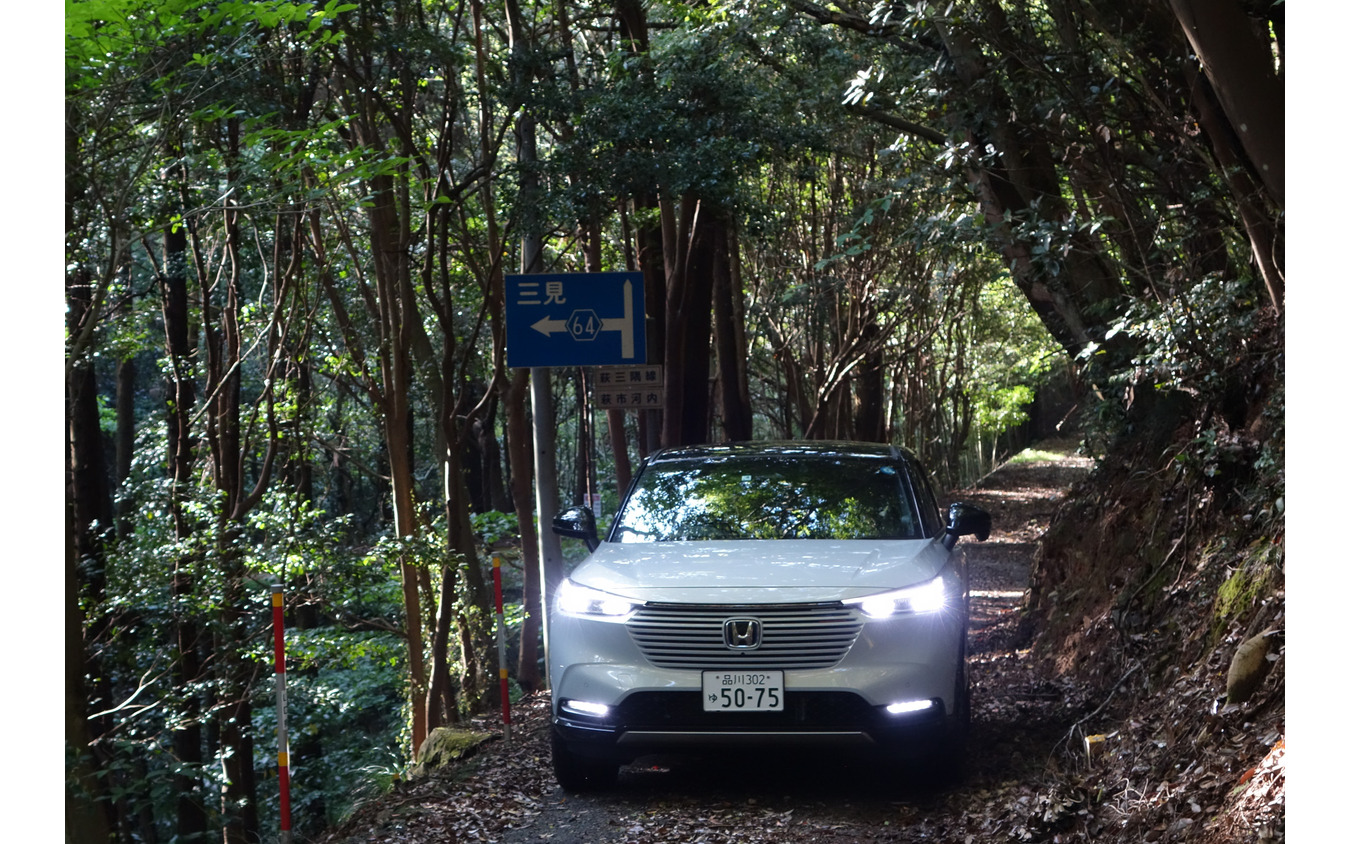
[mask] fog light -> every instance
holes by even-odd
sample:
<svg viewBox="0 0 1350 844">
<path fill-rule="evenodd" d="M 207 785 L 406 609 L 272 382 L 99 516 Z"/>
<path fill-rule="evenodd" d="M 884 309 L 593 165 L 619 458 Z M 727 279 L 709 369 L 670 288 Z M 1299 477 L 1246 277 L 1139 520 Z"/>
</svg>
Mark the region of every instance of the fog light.
<svg viewBox="0 0 1350 844">
<path fill-rule="evenodd" d="M 892 715 L 898 715 L 919 712 L 928 710 L 934 707 L 934 701 L 930 700 L 919 700 L 915 701 L 906 701 L 893 703 L 885 707 L 886 711 Z"/>
<path fill-rule="evenodd" d="M 561 707 L 563 711 L 576 715 L 597 718 L 605 718 L 611 709 L 608 705 L 593 702 L 573 700 L 568 700 L 563 702 Z"/>
</svg>

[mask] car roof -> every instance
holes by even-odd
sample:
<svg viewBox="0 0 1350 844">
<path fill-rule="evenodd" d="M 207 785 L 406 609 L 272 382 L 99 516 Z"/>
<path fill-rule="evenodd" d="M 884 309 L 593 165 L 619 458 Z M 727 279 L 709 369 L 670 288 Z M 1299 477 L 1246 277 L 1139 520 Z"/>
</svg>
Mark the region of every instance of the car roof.
<svg viewBox="0 0 1350 844">
<path fill-rule="evenodd" d="M 772 456 L 798 458 L 818 456 L 829 457 L 886 458 L 908 462 L 914 460 L 914 455 L 907 448 L 885 443 L 826 440 L 767 440 L 681 446 L 666 448 L 652 453 L 647 460 L 648 465 L 669 461 L 709 458 Z"/>
</svg>

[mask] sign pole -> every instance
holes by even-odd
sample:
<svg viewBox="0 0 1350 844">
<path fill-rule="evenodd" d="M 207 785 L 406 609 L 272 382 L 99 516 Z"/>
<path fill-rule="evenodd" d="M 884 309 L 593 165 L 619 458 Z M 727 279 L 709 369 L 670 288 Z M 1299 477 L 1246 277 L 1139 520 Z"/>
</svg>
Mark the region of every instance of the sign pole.
<svg viewBox="0 0 1350 844">
<path fill-rule="evenodd" d="M 550 641 L 549 606 L 562 570 L 561 539 L 551 531 L 552 516 L 556 509 L 557 493 L 554 416 L 549 368 L 539 365 L 545 361 L 530 362 L 530 391 L 535 471 L 536 520 L 538 525 L 539 577 L 541 624 L 545 661 L 545 684 L 549 683 L 549 647 Z M 538 191 L 538 181 L 528 165 L 537 159 L 535 122 L 529 110 L 524 108 L 517 122 L 518 158 L 527 165 L 521 181 L 521 196 L 527 203 L 534 201 Z M 543 268 L 543 238 L 537 228 L 523 232 L 521 246 L 521 271 L 523 275 L 541 275 Z M 507 295 L 507 334 L 517 321 L 510 318 L 509 312 L 517 298 Z M 540 327 L 546 338 L 553 329 L 545 325 Z M 542 290 L 543 302 L 550 297 L 546 284 Z M 508 359 L 513 345 L 508 341 Z M 513 52 L 521 45 L 513 43 Z"/>
<path fill-rule="evenodd" d="M 291 844 L 292 839 L 290 809 L 288 741 L 286 718 L 286 697 L 284 631 L 284 608 L 283 585 L 275 584 L 270 587 L 273 612 L 274 651 L 278 756 L 280 799 L 280 844 Z"/>
<path fill-rule="evenodd" d="M 549 368 L 535 367 L 531 369 L 531 402 L 532 408 L 536 480 L 535 484 L 540 574 L 540 600 L 545 661 L 545 682 L 551 684 L 549 664 L 550 629 L 549 608 L 562 573 L 562 553 L 560 537 L 552 531 L 552 515 L 557 509 L 556 439 L 553 422 L 554 410 Z"/>
</svg>

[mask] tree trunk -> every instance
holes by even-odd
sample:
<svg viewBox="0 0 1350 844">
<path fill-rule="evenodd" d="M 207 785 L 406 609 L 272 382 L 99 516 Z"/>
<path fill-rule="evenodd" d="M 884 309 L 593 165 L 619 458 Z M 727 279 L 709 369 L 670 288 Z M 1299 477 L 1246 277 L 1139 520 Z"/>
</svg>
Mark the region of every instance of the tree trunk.
<svg viewBox="0 0 1350 844">
<path fill-rule="evenodd" d="M 589 496 L 591 492 L 591 448 L 592 442 L 591 421 L 589 411 L 588 390 L 589 386 L 584 367 L 576 367 L 571 380 L 574 388 L 577 423 L 574 464 L 575 470 L 573 504 L 589 504 Z"/>
<path fill-rule="evenodd" d="M 493 379 L 506 419 L 506 457 L 509 479 L 509 492 L 519 534 L 522 561 L 524 618 L 520 635 L 517 679 L 523 689 L 531 691 L 544 686 L 539 666 L 539 643 L 543 630 L 540 572 L 540 538 L 537 530 L 533 488 L 535 474 L 530 417 L 527 405 L 531 374 L 528 369 L 507 370 L 505 360 L 504 304 L 505 300 L 504 267 L 495 259 L 487 269 L 486 296 L 493 342 Z M 524 59 L 528 48 L 517 2 L 506 5 L 508 30 L 512 48 L 510 74 L 520 84 L 527 78 Z M 487 242 L 494 257 L 507 252 L 497 217 L 493 180 L 484 180 L 480 192 Z M 484 41 L 484 2 L 476 0 L 472 5 L 476 45 L 475 66 L 479 87 L 486 90 L 489 59 Z M 485 161 L 493 158 L 494 133 L 491 107 L 485 99 L 480 108 L 480 154 Z M 533 151 L 528 113 L 522 114 L 516 128 L 517 148 L 525 161 Z M 522 268 L 529 273 L 543 269 L 533 264 Z M 526 188 L 533 189 L 533 178 L 527 174 Z"/>
<path fill-rule="evenodd" d="M 443 434 L 447 444 L 443 464 L 448 559 L 443 563 L 441 591 L 438 602 L 437 639 L 433 646 L 433 660 L 448 661 L 448 641 L 442 639 L 442 625 L 453 615 L 459 630 L 460 644 L 460 697 L 469 710 L 477 709 L 485 688 L 496 688 L 487 684 L 487 666 L 484 660 L 489 648 L 491 631 L 492 603 L 477 550 L 472 525 L 469 494 L 463 459 L 467 432 L 459 422 L 460 414 L 448 406 L 456 363 L 454 352 L 453 325 L 447 324 L 442 376 L 447 409 L 442 418 Z M 431 705 L 439 706 L 443 717 L 450 721 L 458 720 L 456 694 L 446 681 L 438 690 L 433 682 Z M 464 573 L 459 582 L 457 569 Z M 433 673 L 443 666 L 433 665 Z"/>
<path fill-rule="evenodd" d="M 579 367 L 577 371 L 577 404 L 579 424 L 579 433 L 577 447 L 577 464 L 578 495 L 575 501 L 590 506 L 589 495 L 598 493 L 596 473 L 592 457 L 596 442 L 595 421 L 590 401 L 591 386 L 585 368 Z M 582 227 L 580 235 L 583 247 L 585 272 L 596 273 L 604 271 L 602 260 L 602 232 L 598 216 L 592 216 Z M 611 444 L 615 446 L 616 467 L 620 461 L 610 428 Z M 626 466 L 627 458 L 626 452 L 621 460 Z"/>
<path fill-rule="evenodd" d="M 664 363 L 667 333 L 666 322 L 666 282 L 663 233 L 661 226 L 648 222 L 636 231 L 637 257 L 637 268 L 643 274 L 647 345 L 645 362 L 659 361 Z M 660 434 L 665 414 L 665 410 L 651 409 L 638 412 L 638 452 L 642 458 L 661 445 Z M 654 210 L 659 204 L 645 197 L 634 197 L 634 207 L 640 210 Z"/>
<path fill-rule="evenodd" d="M 707 442 L 708 437 L 710 348 L 713 279 L 727 260 L 726 222 L 720 213 L 691 195 L 683 198 L 676 239 L 676 256 L 668 272 L 665 363 L 665 411 L 661 443 L 667 446 Z"/>
<path fill-rule="evenodd" d="M 1235 0 L 1170 0 L 1171 7 L 1195 53 L 1238 143 L 1245 155 L 1251 173 L 1262 185 L 1276 207 L 1284 208 L 1285 178 L 1284 86 L 1276 72 L 1269 35 L 1248 17 L 1243 5 Z"/>
<path fill-rule="evenodd" d="M 115 405 L 116 409 L 115 456 L 115 487 L 120 490 L 130 477 L 135 447 L 136 420 L 135 413 L 135 394 L 137 370 L 135 359 L 129 357 L 119 361 L 117 372 Z M 133 503 L 128 496 L 115 502 L 117 536 L 121 539 L 129 537 L 132 530 L 131 519 Z"/>
<path fill-rule="evenodd" d="M 875 323 L 870 323 L 864 329 L 863 341 L 868 349 L 853 381 L 855 401 L 854 420 L 854 435 L 859 440 L 877 442 L 889 442 L 889 437 L 886 428 L 885 409 L 884 362 L 883 349 L 876 339 L 880 332 Z"/>
<path fill-rule="evenodd" d="M 84 643 L 84 615 L 80 608 L 83 578 L 78 573 L 77 531 L 72 506 L 66 508 L 65 554 L 64 673 L 65 747 L 69 766 L 66 773 L 65 798 L 65 827 L 67 841 L 97 844 L 114 840 L 111 834 L 114 823 L 111 813 L 112 804 L 100 777 L 100 766 L 92 749 L 88 718 L 88 696 L 84 681 L 88 657 Z"/>
<path fill-rule="evenodd" d="M 467 475 L 463 461 L 468 430 L 457 423 L 458 415 L 452 409 L 442 421 L 447 428 L 444 433 L 449 442 L 443 463 L 443 491 L 447 524 L 447 559 L 443 562 L 436 625 L 432 646 L 433 661 L 428 702 L 428 729 L 459 721 L 460 698 L 469 709 L 476 708 L 487 684 L 487 666 L 484 661 L 491 635 L 490 627 L 482 619 L 492 618 L 491 602 L 473 532 Z M 448 676 L 450 619 L 459 627 L 461 667 L 458 695 Z M 477 612 L 464 612 L 466 608 L 476 608 Z M 445 359 L 453 364 L 453 355 Z"/>
<path fill-rule="evenodd" d="M 110 708 L 85 686 L 85 672 L 98 679 L 103 676 L 86 644 L 86 619 L 81 601 L 87 588 L 101 605 L 104 577 L 99 538 L 91 526 L 105 506 L 99 502 L 99 479 L 103 471 L 94 371 L 83 351 L 67 346 L 64 398 L 66 437 L 63 450 L 65 497 L 63 504 L 65 573 L 63 625 L 64 639 L 64 750 L 70 763 L 64 785 L 64 814 L 68 841 L 108 842 L 115 823 L 107 781 L 99 776 L 100 762 L 93 749 L 89 712 Z M 80 234 L 76 230 L 77 208 L 86 201 L 87 190 L 81 166 L 80 114 L 68 97 L 65 148 L 65 217 L 68 256 L 73 255 Z M 67 336 L 79 337 L 87 320 L 93 320 L 92 305 L 94 290 L 88 270 L 71 268 L 66 276 Z"/>
<path fill-rule="evenodd" d="M 1204 129 L 1222 174 L 1228 183 L 1251 247 L 1253 259 L 1265 285 L 1276 314 L 1282 312 L 1284 295 L 1283 250 L 1280 243 L 1281 226 L 1259 199 L 1260 193 L 1237 148 L 1236 132 L 1216 107 L 1215 95 L 1207 79 L 1192 69 L 1192 93 L 1200 124 Z"/>
<path fill-rule="evenodd" d="M 385 174 L 371 179 L 373 202 L 369 212 L 371 249 L 375 257 L 378 315 L 381 333 L 380 367 L 382 378 L 380 401 L 387 455 L 389 460 L 396 535 L 401 538 L 413 537 L 418 533 L 414 496 L 415 481 L 412 418 L 410 400 L 413 388 L 412 345 L 414 326 L 420 319 L 415 302 L 407 299 L 404 278 L 407 258 L 393 180 Z M 410 706 L 412 714 L 411 751 L 415 759 L 428 732 L 427 698 L 428 681 L 424 655 L 423 621 L 419 591 L 419 565 L 405 553 L 399 559 L 404 605 L 410 676 Z"/>
<path fill-rule="evenodd" d="M 435 603 L 436 617 L 431 639 L 431 661 L 426 705 L 428 731 L 459 720 L 459 695 L 450 677 L 449 635 L 455 618 L 460 561 L 459 554 L 460 531 L 458 525 L 461 509 L 467 521 L 471 498 L 466 479 L 466 453 L 471 447 L 469 432 L 473 430 L 473 420 L 461 428 L 456 353 L 458 345 L 453 318 L 455 303 L 447 265 L 447 206 L 441 205 L 430 210 L 425 217 L 426 259 L 422 267 L 422 288 L 426 292 L 441 329 L 439 372 L 434 372 L 437 422 L 437 449 L 441 456 L 443 510 L 447 524 L 446 553 L 441 562 L 441 578 Z M 436 256 L 441 260 L 440 273 L 435 266 Z M 432 369 L 432 362 L 427 359 L 425 369 Z M 473 552 L 470 535 L 470 559 Z"/>
<path fill-rule="evenodd" d="M 98 776 L 102 761 L 94 750 L 93 741 L 107 732 L 108 717 L 102 716 L 91 731 L 88 713 L 111 709 L 109 684 L 86 638 L 97 641 L 107 637 L 108 620 L 97 616 L 86 632 L 86 619 L 82 607 L 82 596 L 89 598 L 96 609 L 103 605 L 106 583 L 104 544 L 112 527 L 112 510 L 98 410 L 96 377 L 90 361 L 83 358 L 71 361 L 67 371 L 66 409 L 67 423 L 66 472 L 65 677 L 65 744 L 73 763 L 66 780 L 65 809 L 68 837 L 78 831 L 85 841 L 108 842 L 115 820 L 105 778 Z M 67 290 L 68 316 L 74 328 L 87 316 L 87 287 L 76 280 Z M 85 685 L 85 675 L 94 678 L 92 685 Z"/>
<path fill-rule="evenodd" d="M 461 671 L 463 695 L 471 708 L 479 708 L 485 690 L 497 688 L 489 682 L 493 616 L 493 600 L 475 544 L 462 469 L 456 460 L 451 468 L 452 482 L 457 481 L 457 489 L 452 490 L 449 543 L 461 561 L 464 576 L 460 591 L 458 624 L 461 632 Z"/>
<path fill-rule="evenodd" d="M 191 426 L 196 399 L 187 279 L 187 234 L 183 226 L 169 226 L 163 233 L 164 249 L 160 287 L 168 371 L 167 444 L 169 471 L 171 477 L 170 510 L 176 540 L 188 539 L 196 528 L 183 503 L 192 484 L 196 445 Z M 185 691 L 179 727 L 173 734 L 173 749 L 179 768 L 175 771 L 173 784 L 177 802 L 177 835 L 184 840 L 192 840 L 208 831 L 205 798 L 199 779 L 191 773 L 201 768 L 203 757 L 200 698 L 189 689 L 201 679 L 200 649 L 203 644 L 199 621 L 188 609 L 195 587 L 195 557 L 176 558 L 172 575 L 173 614 L 171 637 L 175 653 L 173 675 L 174 687 Z"/>
<path fill-rule="evenodd" d="M 619 496 L 623 495 L 631 483 L 632 477 L 632 462 L 629 454 L 624 411 L 610 408 L 606 413 L 607 426 L 615 464 L 615 487 Z"/>
<path fill-rule="evenodd" d="M 242 555 L 243 520 L 251 505 L 245 486 L 245 447 L 241 416 L 242 368 L 244 348 L 241 325 L 242 275 L 238 211 L 228 197 L 223 210 L 226 230 L 225 257 L 228 266 L 221 305 L 213 314 L 209 295 L 203 298 L 203 325 L 207 356 L 207 387 L 211 397 L 206 416 L 215 488 L 222 496 L 216 527 L 216 553 L 223 584 L 214 652 L 217 687 L 216 722 L 219 730 L 224 778 L 220 794 L 223 840 L 228 844 L 244 844 L 257 838 L 258 821 L 252 728 L 251 684 L 252 670 L 244 655 L 249 644 L 244 589 L 244 563 Z M 231 161 L 237 160 L 239 131 L 237 120 L 231 120 L 225 126 Z M 194 244 L 194 254 L 201 255 L 201 247 Z M 203 267 L 199 265 L 198 276 L 204 276 Z"/>
<path fill-rule="evenodd" d="M 753 410 L 750 403 L 746 367 L 748 358 L 744 308 L 737 268 L 737 253 L 733 229 L 727 236 L 727 248 L 721 252 L 715 266 L 714 289 L 714 337 L 717 352 L 718 394 L 724 436 L 727 441 L 749 441 L 753 435 Z"/>
<path fill-rule="evenodd" d="M 637 269 L 643 272 L 647 346 L 645 362 L 666 362 L 667 326 L 667 285 L 673 276 L 672 257 L 665 251 L 674 246 L 672 210 L 669 202 L 649 193 L 640 193 L 632 197 L 635 215 L 642 221 L 635 234 Z M 641 0 L 615 0 L 614 5 L 620 35 L 630 56 L 645 62 L 650 46 L 646 11 Z M 663 410 L 643 410 L 638 415 L 638 450 L 643 457 L 661 445 L 665 417 L 672 411 L 668 402 Z M 650 67 L 643 63 L 637 72 L 650 75 Z M 669 402 L 669 373 L 667 369 L 665 397 Z M 653 222 L 651 212 L 659 211 L 660 222 Z"/>
<path fill-rule="evenodd" d="M 524 690 L 531 691 L 543 687 L 543 676 L 539 666 L 539 649 L 543 620 L 540 581 L 539 547 L 533 500 L 534 467 L 529 418 L 525 404 L 529 391 L 530 371 L 521 368 L 503 380 L 507 424 L 507 445 L 511 488 L 519 532 L 522 559 L 524 619 L 520 635 L 517 679 Z"/>
<path fill-rule="evenodd" d="M 453 549 L 447 547 L 447 554 L 441 565 L 441 576 L 436 603 L 436 616 L 431 638 L 431 652 L 426 706 L 427 728 L 428 732 L 446 724 L 458 722 L 458 696 L 449 676 L 449 639 L 456 613 L 456 593 L 459 562 Z M 451 484 L 449 475 L 456 461 L 448 460 L 444 464 L 445 511 L 448 518 L 453 518 L 453 506 L 449 499 Z"/>
<path fill-rule="evenodd" d="M 1118 275 L 1097 248 L 1085 238 L 1070 234 L 1070 242 L 1063 250 L 1063 265 L 1032 250 L 1032 244 L 1018 236 L 1014 225 L 1022 218 L 1044 219 L 1058 225 L 1070 223 L 1068 208 L 1061 193 L 1060 176 L 1048 147 L 1037 134 L 1018 124 L 1017 113 L 1002 84 L 989 73 L 979 49 L 968 36 L 939 19 L 934 19 L 960 83 L 968 91 L 987 91 L 985 108 L 991 116 L 984 129 L 965 127 L 977 149 L 990 144 L 997 150 L 999 165 L 967 164 L 972 188 L 1015 282 L 1054 338 L 1073 354 L 1101 338 L 1113 312 L 1103 309 L 1122 292 Z M 1004 12 L 992 2 L 984 7 L 997 26 Z"/>
<path fill-rule="evenodd" d="M 508 482 L 503 472 L 503 455 L 501 445 L 496 435 L 497 414 L 500 404 L 499 397 L 493 397 L 486 418 L 475 421 L 475 432 L 483 458 L 484 470 L 484 495 L 490 510 L 500 512 L 513 512 L 513 504 L 508 488 Z"/>
</svg>

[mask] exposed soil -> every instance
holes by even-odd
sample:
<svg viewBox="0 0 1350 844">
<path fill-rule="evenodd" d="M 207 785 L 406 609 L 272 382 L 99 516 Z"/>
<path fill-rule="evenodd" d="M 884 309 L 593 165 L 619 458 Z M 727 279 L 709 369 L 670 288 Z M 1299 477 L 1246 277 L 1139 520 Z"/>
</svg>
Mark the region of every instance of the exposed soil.
<svg viewBox="0 0 1350 844">
<path fill-rule="evenodd" d="M 1175 730 L 1189 730 L 1190 756 L 1177 755 L 1173 778 L 1163 777 L 1180 748 L 1158 736 L 1159 723 L 1129 720 L 1131 709 L 1119 709 L 1129 677 L 1109 688 L 1082 686 L 1031 650 L 1023 609 L 1033 555 L 1042 534 L 1072 485 L 1089 474 L 1091 460 L 1073 455 L 1070 443 L 1038 444 L 1055 458 L 1005 465 L 975 486 L 948 497 L 977 503 L 992 512 L 995 530 L 988 541 L 971 545 L 972 604 L 970 665 L 973 688 L 973 717 L 968 774 L 962 786 L 938 791 L 924 784 L 921 771 L 900 780 L 865 764 L 818 758 L 744 758 L 734 763 L 646 758 L 622 769 L 617 787 L 601 794 L 568 795 L 553 783 L 547 739 L 547 696 L 535 695 L 515 707 L 512 739 L 489 741 L 473 759 L 394 788 L 320 839 L 325 844 L 486 841 L 573 844 L 632 842 L 844 842 L 1167 841 L 1253 841 L 1283 837 L 1283 753 L 1282 720 L 1243 721 L 1255 708 L 1213 723 L 1196 746 L 1196 719 L 1175 718 Z M 1158 699 L 1161 720 L 1169 719 L 1168 707 L 1183 705 L 1173 694 Z M 486 720 L 478 728 L 501 730 Z M 1130 695 L 1145 695 L 1130 682 Z"/>
</svg>

